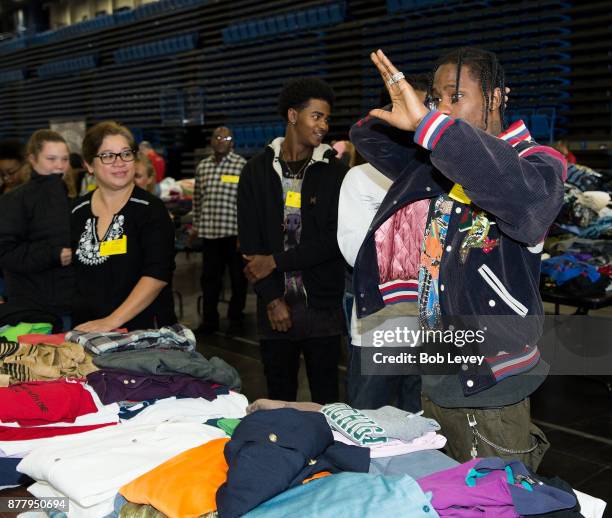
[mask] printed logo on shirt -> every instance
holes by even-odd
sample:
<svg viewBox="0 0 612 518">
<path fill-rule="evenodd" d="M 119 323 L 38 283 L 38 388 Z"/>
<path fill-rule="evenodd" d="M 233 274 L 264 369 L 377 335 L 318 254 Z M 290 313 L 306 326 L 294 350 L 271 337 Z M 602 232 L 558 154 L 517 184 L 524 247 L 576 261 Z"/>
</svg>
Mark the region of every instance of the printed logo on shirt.
<svg viewBox="0 0 612 518">
<path fill-rule="evenodd" d="M 332 427 L 356 443 L 362 445 L 367 445 L 385 443 L 389 440 L 385 431 L 377 422 L 355 409 L 344 403 L 335 403 L 333 404 L 325 405 L 321 410 Z"/>
</svg>

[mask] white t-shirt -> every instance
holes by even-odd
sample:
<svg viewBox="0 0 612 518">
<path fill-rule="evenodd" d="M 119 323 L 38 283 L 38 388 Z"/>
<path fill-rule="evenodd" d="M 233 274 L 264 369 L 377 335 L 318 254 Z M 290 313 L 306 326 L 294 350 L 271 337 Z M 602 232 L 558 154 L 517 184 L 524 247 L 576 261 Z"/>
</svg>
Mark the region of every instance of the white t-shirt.
<svg viewBox="0 0 612 518">
<path fill-rule="evenodd" d="M 371 224 L 386 194 L 393 182 L 368 163 L 351 168 L 346 174 L 342 184 L 339 196 L 338 221 L 337 237 L 340 250 L 345 259 L 350 266 L 354 266 L 359 251 Z"/>
<path fill-rule="evenodd" d="M 17 466 L 17 470 L 40 482 L 45 482 L 81 507 L 88 508 L 113 499 L 120 487 L 182 452 L 217 438 L 227 436 L 221 429 L 198 423 L 172 423 L 133 425 L 123 424 L 67 437 L 58 437 L 28 454 Z"/>
</svg>

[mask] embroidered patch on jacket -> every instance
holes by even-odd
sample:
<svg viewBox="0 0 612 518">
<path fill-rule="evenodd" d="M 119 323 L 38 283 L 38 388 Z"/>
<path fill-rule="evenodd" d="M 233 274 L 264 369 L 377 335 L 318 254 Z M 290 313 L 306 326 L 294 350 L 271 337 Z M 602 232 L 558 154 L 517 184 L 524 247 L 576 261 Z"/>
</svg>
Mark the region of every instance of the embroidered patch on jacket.
<svg viewBox="0 0 612 518">
<path fill-rule="evenodd" d="M 468 212 L 472 213 L 463 225 L 467 234 L 462 241 L 460 251 L 460 259 L 463 264 L 466 263 L 470 250 L 474 248 L 482 249 L 484 253 L 490 253 L 498 244 L 498 239 L 490 239 L 488 236 L 491 226 L 496 223 L 490 221 L 488 217 L 484 211 L 476 211 L 472 209 Z M 471 221 L 471 225 L 467 227 L 468 221 Z M 460 231 L 462 226 L 462 222 L 460 222 Z"/>
</svg>

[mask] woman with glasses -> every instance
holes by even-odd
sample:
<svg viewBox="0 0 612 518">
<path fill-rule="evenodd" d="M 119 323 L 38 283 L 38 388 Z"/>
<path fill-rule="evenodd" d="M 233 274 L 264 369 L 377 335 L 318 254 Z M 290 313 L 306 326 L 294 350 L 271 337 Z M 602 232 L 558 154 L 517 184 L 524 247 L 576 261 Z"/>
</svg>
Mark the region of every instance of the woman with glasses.
<svg viewBox="0 0 612 518">
<path fill-rule="evenodd" d="M 109 120 L 98 124 L 87 132 L 82 145 L 82 154 L 88 173 L 95 176 L 97 189 L 77 200 L 72 211 L 72 234 L 77 285 L 73 317 L 76 329 L 89 332 L 105 332 L 116 328 L 139 329 L 155 328 L 175 323 L 171 285 L 174 266 L 174 228 L 166 209 L 159 199 L 134 184 L 136 145 L 130 130 Z"/>
</svg>

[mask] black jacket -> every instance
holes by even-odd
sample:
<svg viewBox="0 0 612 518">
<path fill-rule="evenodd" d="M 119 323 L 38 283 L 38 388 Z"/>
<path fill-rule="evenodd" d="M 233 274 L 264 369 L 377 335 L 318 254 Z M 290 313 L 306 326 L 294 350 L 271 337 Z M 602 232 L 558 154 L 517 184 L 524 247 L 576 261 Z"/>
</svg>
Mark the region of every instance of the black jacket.
<svg viewBox="0 0 612 518">
<path fill-rule="evenodd" d="M 501 381 L 533 369 L 541 359 L 537 344 L 542 332 L 543 308 L 539 290 L 541 254 L 546 233 L 563 204 L 563 183 L 566 171 L 565 160 L 556 150 L 536 144 L 521 120 L 496 137 L 474 127 L 460 119 L 455 120 L 434 109 L 422 120 L 415 133 L 399 132 L 378 119 L 366 118 L 352 127 L 350 137 L 361 155 L 378 170 L 394 181 L 379 209 L 355 261 L 353 283 L 354 292 L 359 301 L 356 312 L 359 318 L 375 313 L 385 306 L 376 253 L 375 232 L 397 210 L 417 200 L 435 198 L 450 191 L 454 183 L 461 184 L 469 200 L 454 200 L 445 231 L 445 246 L 441 253 L 438 281 L 441 324 L 447 330 L 452 325 L 459 330 L 478 329 L 486 331 L 483 342 L 475 342 L 478 354 L 486 355 L 482 367 L 467 365 L 456 373 L 466 397 L 485 391 Z M 430 386 L 428 376 L 424 378 L 423 391 L 438 405 L 448 407 L 498 406 L 516 403 L 531 393 L 544 380 L 530 375 L 522 389 L 504 393 L 502 398 L 482 405 L 445 390 L 442 385 Z M 421 153 L 425 148 L 431 151 L 429 158 Z M 468 354 L 468 343 L 461 354 Z"/>
<path fill-rule="evenodd" d="M 252 158 L 244 167 L 238 187 L 238 217 L 240 248 L 243 254 L 250 255 L 255 254 L 274 255 L 277 268 L 272 274 L 253 285 L 256 292 L 265 304 L 285 294 L 284 272 L 301 271 L 308 305 L 315 308 L 324 309 L 334 307 L 341 303 L 344 286 L 344 264 L 337 242 L 338 201 L 340 188 L 347 167 L 335 158 L 335 152 L 329 146 L 321 145 L 316 148 L 312 160 L 306 170 L 301 191 L 301 210 L 302 226 L 299 246 L 285 252 L 283 238 L 284 204 L 278 150 L 283 139 L 276 139 L 261 153 Z"/>
<path fill-rule="evenodd" d="M 74 285 L 73 270 L 71 266 L 63 267 L 60 261 L 61 249 L 70 247 L 70 220 L 69 201 L 64 183 L 59 175 L 39 175 L 33 171 L 32 177 L 27 183 L 8 193 L 0 196 L 0 267 L 4 272 L 7 297 L 11 303 L 34 309 L 39 309 L 59 315 L 69 312 Z"/>
</svg>

